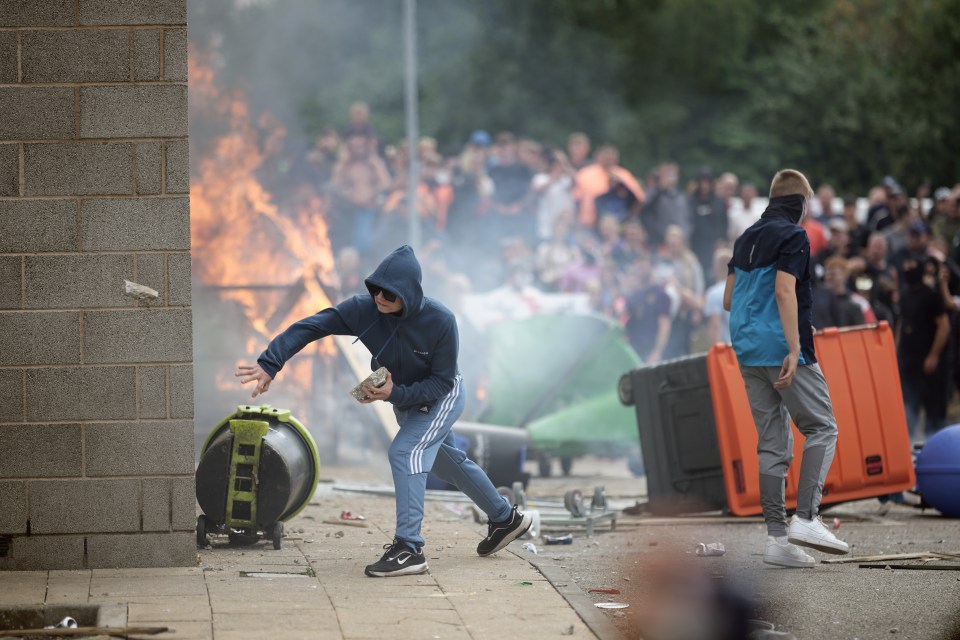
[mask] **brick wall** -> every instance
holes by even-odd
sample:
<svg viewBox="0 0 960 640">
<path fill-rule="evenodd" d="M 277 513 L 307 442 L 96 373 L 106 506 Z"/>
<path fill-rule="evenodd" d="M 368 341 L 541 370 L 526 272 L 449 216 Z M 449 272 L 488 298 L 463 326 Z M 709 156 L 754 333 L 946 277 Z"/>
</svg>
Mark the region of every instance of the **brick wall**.
<svg viewBox="0 0 960 640">
<path fill-rule="evenodd" d="M 187 55 L 186 0 L 19 0 L 0 3 L 0 570 L 188 565 L 195 562 L 194 454 L 187 128 Z M 156 300 L 138 301 L 124 295 L 124 279 L 148 286 L 160 293 Z"/>
</svg>

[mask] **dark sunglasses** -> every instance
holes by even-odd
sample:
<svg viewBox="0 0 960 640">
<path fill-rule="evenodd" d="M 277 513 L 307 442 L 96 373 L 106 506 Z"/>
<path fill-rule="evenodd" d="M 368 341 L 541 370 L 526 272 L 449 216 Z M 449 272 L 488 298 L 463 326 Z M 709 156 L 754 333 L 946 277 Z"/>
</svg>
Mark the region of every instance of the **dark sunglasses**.
<svg viewBox="0 0 960 640">
<path fill-rule="evenodd" d="M 375 298 L 378 294 L 382 294 L 385 301 L 392 303 L 396 301 L 398 296 L 396 294 L 376 286 L 372 286 L 369 288 L 371 295 Z"/>
</svg>

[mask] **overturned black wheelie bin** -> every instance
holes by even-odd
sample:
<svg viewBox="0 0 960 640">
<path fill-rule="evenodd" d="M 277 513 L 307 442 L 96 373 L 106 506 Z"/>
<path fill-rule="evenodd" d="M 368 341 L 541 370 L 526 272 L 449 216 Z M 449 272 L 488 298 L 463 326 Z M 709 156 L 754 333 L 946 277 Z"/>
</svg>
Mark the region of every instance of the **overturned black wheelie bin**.
<svg viewBox="0 0 960 640">
<path fill-rule="evenodd" d="M 287 410 L 264 405 L 258 406 L 240 405 L 236 412 L 219 423 L 208 436 L 202 448 L 196 475 L 197 499 L 203 513 L 197 521 L 197 544 L 206 547 L 209 534 L 226 534 L 232 543 L 252 544 L 263 538 L 270 538 L 275 549 L 282 548 L 283 522 L 292 518 L 307 505 L 317 487 L 319 476 L 319 454 L 312 436 Z"/>
</svg>

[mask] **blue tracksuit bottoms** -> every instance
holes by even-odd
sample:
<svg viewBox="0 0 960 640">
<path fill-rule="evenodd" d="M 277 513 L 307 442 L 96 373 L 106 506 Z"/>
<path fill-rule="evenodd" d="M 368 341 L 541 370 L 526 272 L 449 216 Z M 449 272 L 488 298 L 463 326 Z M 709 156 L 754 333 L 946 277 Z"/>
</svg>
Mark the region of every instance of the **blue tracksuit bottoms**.
<svg viewBox="0 0 960 640">
<path fill-rule="evenodd" d="M 464 493 L 495 523 L 510 518 L 512 507 L 507 498 L 499 494 L 483 470 L 454 445 L 453 425 L 463 412 L 465 401 L 461 376 L 457 375 L 453 389 L 425 412 L 414 408 L 403 411 L 393 408 L 400 428 L 389 449 L 389 455 L 396 495 L 396 537 L 418 551 L 425 544 L 421 533 L 427 476 L 430 470 L 441 479 L 455 486 Z"/>
</svg>

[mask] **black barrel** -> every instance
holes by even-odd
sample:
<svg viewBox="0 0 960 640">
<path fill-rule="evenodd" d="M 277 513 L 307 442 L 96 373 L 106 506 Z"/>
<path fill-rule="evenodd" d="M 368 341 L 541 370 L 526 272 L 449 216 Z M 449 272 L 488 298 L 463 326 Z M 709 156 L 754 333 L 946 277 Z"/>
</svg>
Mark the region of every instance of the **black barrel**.
<svg viewBox="0 0 960 640">
<path fill-rule="evenodd" d="M 319 456 L 315 443 L 307 430 L 287 410 L 264 406 L 241 405 L 235 413 L 222 421 L 210 434 L 204 444 L 196 474 L 196 489 L 198 502 L 206 517 L 217 524 L 249 519 L 251 512 L 247 500 L 231 500 L 231 497 L 242 491 L 255 494 L 255 525 L 262 530 L 276 522 L 289 520 L 306 506 L 314 493 L 319 479 Z M 261 438 L 258 467 L 241 473 L 239 463 L 234 486 L 230 487 L 230 469 L 234 452 L 234 435 L 230 421 L 261 421 L 267 424 L 266 434 Z M 227 513 L 227 503 L 233 503 L 233 513 Z"/>
</svg>

